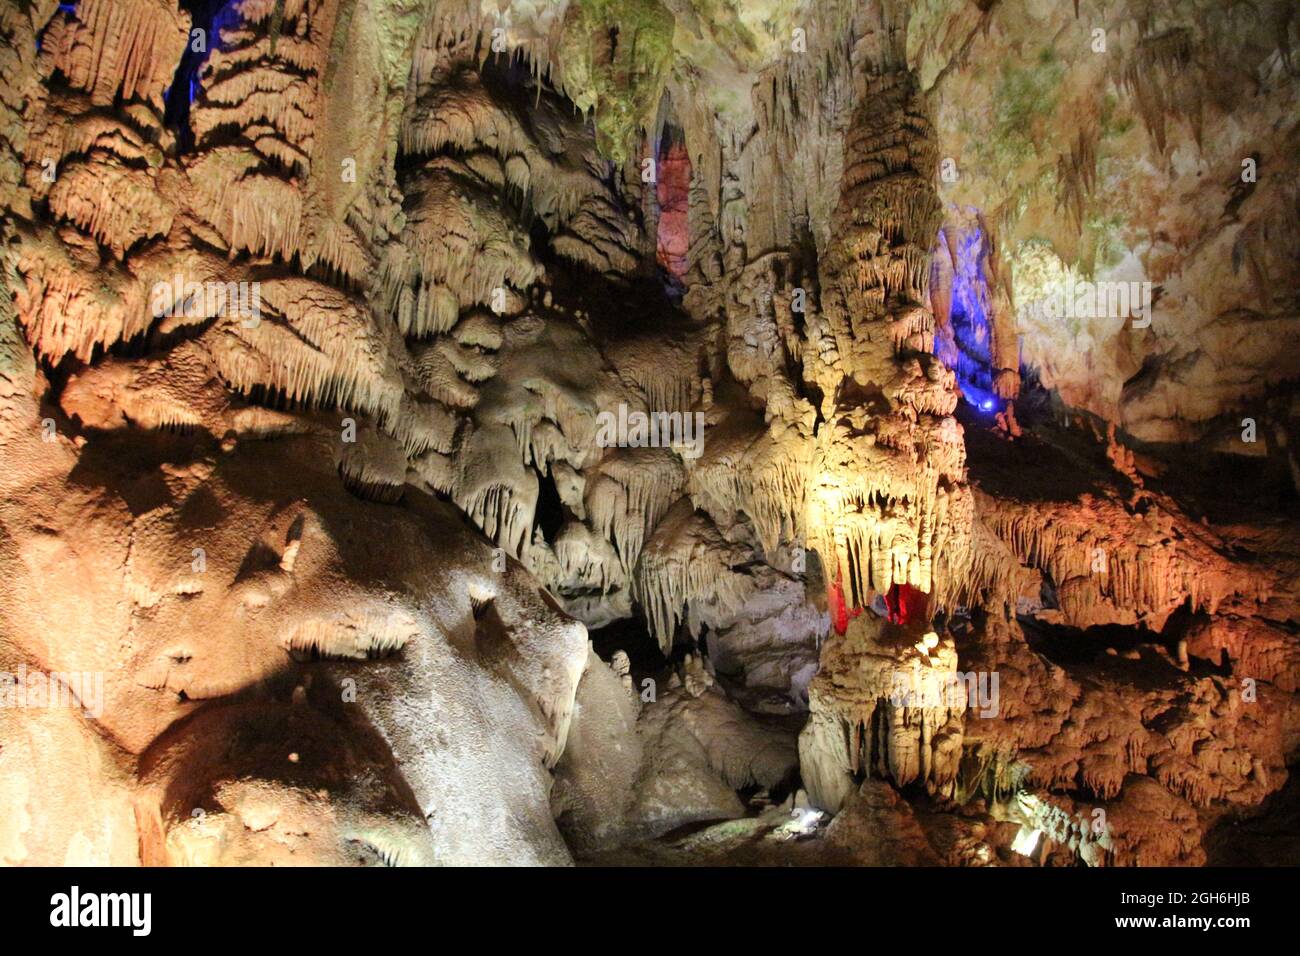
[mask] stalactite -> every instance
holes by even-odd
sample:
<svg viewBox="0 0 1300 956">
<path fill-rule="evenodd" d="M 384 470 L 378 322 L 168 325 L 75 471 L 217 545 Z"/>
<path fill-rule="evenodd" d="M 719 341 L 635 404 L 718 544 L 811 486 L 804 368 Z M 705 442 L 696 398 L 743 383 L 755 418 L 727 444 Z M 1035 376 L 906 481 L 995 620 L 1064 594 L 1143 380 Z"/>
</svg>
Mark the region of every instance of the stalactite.
<svg viewBox="0 0 1300 956">
<path fill-rule="evenodd" d="M 1268 597 L 1272 582 L 1247 572 L 1227 560 L 1211 532 L 1154 507 L 1144 516 L 1132 516 L 1116 501 L 1086 495 L 1078 504 L 1017 504 L 980 496 L 978 505 L 981 521 L 1009 547 L 1022 564 L 1045 571 L 1057 584 L 1065 619 L 1083 625 L 1110 620 L 1144 620 L 1157 629 L 1174 609 L 1188 601 L 1193 609 L 1214 612 L 1231 596 L 1257 602 Z M 994 591 L 1006 586 L 1006 581 L 993 584 Z"/>
<path fill-rule="evenodd" d="M 56 18 L 46 33 L 47 50 L 72 87 L 89 92 L 94 105 L 109 106 L 119 92 L 125 99 L 139 98 L 161 107 L 161 96 L 171 77 L 171 71 L 188 40 L 189 15 L 167 0 L 79 0 L 75 18 Z"/>
<path fill-rule="evenodd" d="M 342 293 L 300 278 L 261 283 L 262 308 L 270 312 L 254 324 L 233 316 L 213 344 L 214 356 L 222 375 L 233 388 L 246 392 L 259 387 L 276 389 L 293 400 L 354 409 L 378 415 L 385 420 L 396 420 L 402 403 L 403 391 L 393 341 L 372 327 L 368 312 Z M 310 349 L 296 347 L 304 340 L 312 345 Z"/>
<path fill-rule="evenodd" d="M 145 331 L 151 319 L 147 286 L 116 270 L 99 277 L 78 268 L 80 258 L 87 250 L 70 248 L 47 233 L 27 234 L 17 257 L 17 271 L 25 285 L 16 294 L 18 313 L 29 339 L 40 354 L 54 359 L 70 353 L 83 360 L 89 360 L 97 347 L 131 338 Z"/>
<path fill-rule="evenodd" d="M 633 582 L 633 594 L 643 610 L 651 633 L 665 652 L 671 648 L 679 623 L 692 620 L 693 604 L 707 602 L 732 611 L 739 607 L 749 588 L 743 576 L 732 571 L 728 563 L 731 550 L 717 530 L 707 518 L 693 512 L 685 500 L 679 500 L 660 523 L 642 553 Z"/>
<path fill-rule="evenodd" d="M 170 203 L 159 197 L 156 184 L 148 175 L 113 162 L 103 162 L 93 165 L 72 165 L 66 168 L 51 190 L 49 198 L 51 212 L 72 222 L 110 248 L 119 259 L 123 258 L 126 249 L 145 239 L 166 234 L 170 230 L 175 212 Z"/>
<path fill-rule="evenodd" d="M 593 529 L 614 545 L 625 570 L 629 572 L 636 567 L 645 541 L 673 502 L 678 499 L 685 482 L 685 476 L 679 460 L 669 451 L 662 449 L 636 449 L 606 457 L 586 480 L 584 501 Z"/>
</svg>

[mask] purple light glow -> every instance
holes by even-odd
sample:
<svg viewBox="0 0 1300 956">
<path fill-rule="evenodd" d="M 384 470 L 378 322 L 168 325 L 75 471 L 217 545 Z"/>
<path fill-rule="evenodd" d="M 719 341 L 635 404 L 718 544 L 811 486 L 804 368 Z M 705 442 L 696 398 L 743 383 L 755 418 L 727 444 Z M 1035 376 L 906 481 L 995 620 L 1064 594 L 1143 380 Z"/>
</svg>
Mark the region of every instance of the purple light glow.
<svg viewBox="0 0 1300 956">
<path fill-rule="evenodd" d="M 990 296 L 984 273 L 985 239 L 981 229 L 977 226 L 956 234 L 956 257 L 953 263 L 952 300 L 950 315 L 951 338 L 944 340 L 936 334 L 934 351 L 955 371 L 962 396 L 975 408 L 986 413 L 1001 411 L 1003 402 L 994 392 L 993 381 L 989 308 Z"/>
</svg>

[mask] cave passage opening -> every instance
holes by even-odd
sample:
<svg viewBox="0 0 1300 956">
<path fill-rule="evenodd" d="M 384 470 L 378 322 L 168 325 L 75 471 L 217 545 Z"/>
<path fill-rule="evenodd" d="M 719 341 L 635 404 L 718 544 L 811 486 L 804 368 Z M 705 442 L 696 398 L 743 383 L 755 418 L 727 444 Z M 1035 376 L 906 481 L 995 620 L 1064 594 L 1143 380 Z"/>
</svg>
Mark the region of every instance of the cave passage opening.
<svg viewBox="0 0 1300 956">
<path fill-rule="evenodd" d="M 664 686 L 673 663 L 672 657 L 664 654 L 658 642 L 651 633 L 643 615 L 637 614 L 631 617 L 616 620 L 597 628 L 589 628 L 588 635 L 594 651 L 602 660 L 608 662 L 618 650 L 627 654 L 634 686 L 639 692 L 642 680 L 649 678 Z"/>
</svg>

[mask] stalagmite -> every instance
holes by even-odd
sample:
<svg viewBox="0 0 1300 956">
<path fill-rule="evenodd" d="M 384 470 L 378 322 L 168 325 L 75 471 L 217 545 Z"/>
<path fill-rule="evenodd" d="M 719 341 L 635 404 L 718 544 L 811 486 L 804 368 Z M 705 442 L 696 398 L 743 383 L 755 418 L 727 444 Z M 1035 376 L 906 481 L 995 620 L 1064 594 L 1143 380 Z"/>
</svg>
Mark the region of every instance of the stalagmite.
<svg viewBox="0 0 1300 956">
<path fill-rule="evenodd" d="M 851 621 L 846 635 L 826 645 L 818 673 L 809 688 L 810 721 L 800 738 L 800 755 L 811 800 L 821 808 L 837 812 L 858 779 L 875 772 L 901 787 L 919 779 L 930 792 L 949 796 L 954 793 L 962 750 L 963 725 L 968 704 L 974 706 L 979 696 L 957 673 L 957 652 L 950 639 L 942 643 L 933 633 L 914 645 L 908 644 L 913 632 L 899 632 L 875 618 L 864 616 Z"/>
</svg>

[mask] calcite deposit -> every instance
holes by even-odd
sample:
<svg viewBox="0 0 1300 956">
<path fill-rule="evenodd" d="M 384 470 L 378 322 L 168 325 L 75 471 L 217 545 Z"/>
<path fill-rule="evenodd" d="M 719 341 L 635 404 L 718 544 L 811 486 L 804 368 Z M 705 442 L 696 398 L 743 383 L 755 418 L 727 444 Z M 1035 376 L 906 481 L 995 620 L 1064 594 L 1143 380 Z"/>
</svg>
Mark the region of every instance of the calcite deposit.
<svg viewBox="0 0 1300 956">
<path fill-rule="evenodd" d="M 0 24 L 0 861 L 13 865 L 323 865 L 814 864 L 1097 867 L 1266 862 L 1224 835 L 1293 817 L 1300 741 L 1300 259 L 1300 17 L 1290 0 L 754 0 L 4 0 Z"/>
</svg>

